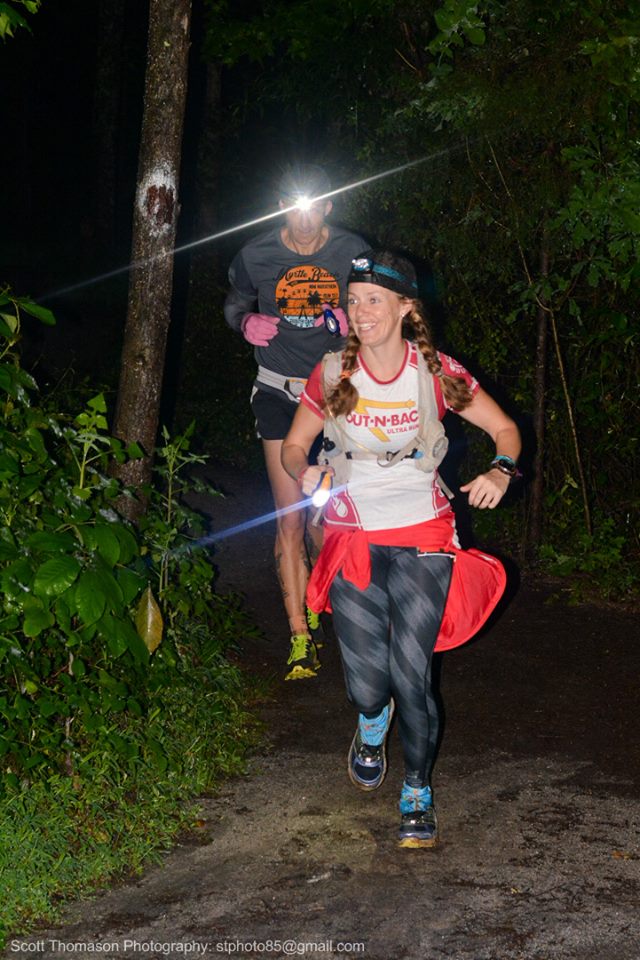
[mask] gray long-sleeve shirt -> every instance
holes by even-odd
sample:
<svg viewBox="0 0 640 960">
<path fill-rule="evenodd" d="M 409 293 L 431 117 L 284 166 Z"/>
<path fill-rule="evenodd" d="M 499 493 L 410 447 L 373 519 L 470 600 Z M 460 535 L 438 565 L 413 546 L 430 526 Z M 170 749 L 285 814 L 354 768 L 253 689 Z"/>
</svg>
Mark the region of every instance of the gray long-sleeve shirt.
<svg viewBox="0 0 640 960">
<path fill-rule="evenodd" d="M 343 338 L 331 336 L 323 326 L 313 326 L 322 312 L 322 303 L 346 308 L 346 281 L 352 260 L 369 246 L 361 236 L 329 224 L 329 235 L 325 244 L 315 253 L 304 256 L 290 250 L 282 241 L 279 228 L 260 235 L 245 245 L 234 258 L 229 269 L 230 291 L 224 305 L 225 318 L 230 327 L 239 331 L 244 314 L 254 311 L 280 318 L 277 334 L 266 347 L 255 347 L 255 358 L 259 365 L 288 377 L 306 378 L 326 352 L 343 348 Z"/>
</svg>

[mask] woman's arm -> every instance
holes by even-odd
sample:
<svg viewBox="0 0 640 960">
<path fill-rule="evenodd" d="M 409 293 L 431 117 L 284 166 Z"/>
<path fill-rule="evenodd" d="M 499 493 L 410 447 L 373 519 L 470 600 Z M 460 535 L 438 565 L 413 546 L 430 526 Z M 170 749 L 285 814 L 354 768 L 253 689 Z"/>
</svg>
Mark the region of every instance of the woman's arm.
<svg viewBox="0 0 640 960">
<path fill-rule="evenodd" d="M 483 430 L 491 437 L 495 444 L 495 456 L 506 456 L 516 462 L 521 450 L 520 434 L 516 424 L 481 387 L 476 393 L 470 405 L 459 414 L 462 418 Z M 495 508 L 506 492 L 511 478 L 497 468 L 491 468 L 460 488 L 462 492 L 467 492 L 469 496 L 469 505 L 481 508 Z"/>
<path fill-rule="evenodd" d="M 302 491 L 305 495 L 311 495 L 320 482 L 323 473 L 327 472 L 334 473 L 330 467 L 309 466 L 308 461 L 309 450 L 322 427 L 322 420 L 301 402 L 298 408 L 289 431 L 283 442 L 281 453 L 281 460 L 283 467 L 288 474 L 300 484 Z"/>
</svg>

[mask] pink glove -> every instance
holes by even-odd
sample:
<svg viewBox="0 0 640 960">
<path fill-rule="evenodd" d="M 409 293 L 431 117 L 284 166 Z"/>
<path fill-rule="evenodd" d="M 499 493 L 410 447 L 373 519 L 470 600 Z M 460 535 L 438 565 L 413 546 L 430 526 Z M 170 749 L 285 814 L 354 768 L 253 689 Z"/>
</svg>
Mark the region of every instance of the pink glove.
<svg viewBox="0 0 640 960">
<path fill-rule="evenodd" d="M 348 318 L 344 310 L 339 307 L 332 307 L 329 303 L 324 303 L 322 306 L 323 311 L 326 309 L 330 309 L 338 320 L 340 336 L 346 337 L 348 333 Z M 320 326 L 324 324 L 324 316 L 323 314 L 315 320 L 314 326 Z"/>
<path fill-rule="evenodd" d="M 280 318 L 262 314 L 250 313 L 244 316 L 240 328 L 243 335 L 248 342 L 256 346 L 268 346 L 270 341 L 278 332 L 277 327 L 280 321 Z"/>
</svg>

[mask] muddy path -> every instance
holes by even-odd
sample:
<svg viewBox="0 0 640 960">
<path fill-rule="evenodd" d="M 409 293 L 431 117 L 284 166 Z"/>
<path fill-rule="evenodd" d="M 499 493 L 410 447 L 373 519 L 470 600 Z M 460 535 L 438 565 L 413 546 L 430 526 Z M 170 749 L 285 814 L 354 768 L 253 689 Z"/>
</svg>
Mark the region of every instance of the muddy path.
<svg viewBox="0 0 640 960">
<path fill-rule="evenodd" d="M 205 956 L 265 957 L 363 957 L 369 960 L 633 960 L 640 958 L 640 765 L 638 687 L 640 672 L 640 628 L 636 617 L 614 611 L 550 600 L 550 590 L 524 581 L 482 638 L 441 658 L 440 687 L 446 710 L 445 734 L 433 781 L 443 840 L 434 851 L 398 850 L 394 839 L 402 769 L 396 730 L 390 736 L 390 769 L 386 782 L 375 794 L 359 794 L 346 779 L 346 756 L 356 717 L 345 699 L 338 653 L 331 636 L 322 651 L 323 668 L 315 681 L 274 684 L 274 697 L 261 709 L 269 731 L 268 745 L 250 761 L 248 776 L 227 783 L 216 797 L 203 801 L 203 827 L 137 880 L 119 885 L 88 902 L 71 905 L 60 928 L 39 931 L 27 940 L 10 940 L 7 952 L 58 957 L 99 952 L 122 957 Z M 219 589 L 241 591 L 265 637 L 243 644 L 243 659 L 264 674 L 281 677 L 288 636 L 271 565 L 272 524 L 220 541 L 215 554 L 220 571 Z M 219 467 L 212 474 L 229 496 L 207 505 L 217 530 L 272 509 L 264 481 Z"/>
</svg>

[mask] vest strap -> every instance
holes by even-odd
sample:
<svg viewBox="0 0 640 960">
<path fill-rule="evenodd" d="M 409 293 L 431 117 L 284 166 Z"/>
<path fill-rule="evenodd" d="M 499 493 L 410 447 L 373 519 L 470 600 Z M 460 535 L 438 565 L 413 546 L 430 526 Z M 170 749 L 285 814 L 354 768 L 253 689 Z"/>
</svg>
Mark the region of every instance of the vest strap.
<svg viewBox="0 0 640 960">
<path fill-rule="evenodd" d="M 380 467 L 388 468 L 405 459 L 411 459 L 418 470 L 436 473 L 436 482 L 450 500 L 453 495 L 437 473 L 437 468 L 447 452 L 448 442 L 443 426 L 437 415 L 437 408 L 432 377 L 422 356 L 418 355 L 419 408 L 420 412 L 418 434 L 397 451 L 379 455 L 353 438 L 345 431 L 344 418 L 335 418 L 329 410 L 325 410 L 324 434 L 329 443 L 324 445 L 325 455 L 323 460 L 334 468 L 339 483 L 347 483 L 351 474 L 351 461 L 358 459 L 367 460 L 375 459 Z M 339 378 L 342 362 L 342 352 L 324 355 L 322 371 L 322 388 L 325 399 L 331 387 Z"/>
</svg>

